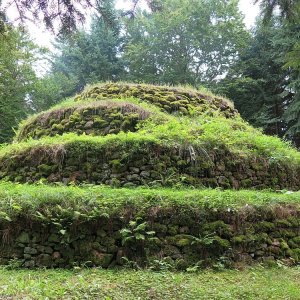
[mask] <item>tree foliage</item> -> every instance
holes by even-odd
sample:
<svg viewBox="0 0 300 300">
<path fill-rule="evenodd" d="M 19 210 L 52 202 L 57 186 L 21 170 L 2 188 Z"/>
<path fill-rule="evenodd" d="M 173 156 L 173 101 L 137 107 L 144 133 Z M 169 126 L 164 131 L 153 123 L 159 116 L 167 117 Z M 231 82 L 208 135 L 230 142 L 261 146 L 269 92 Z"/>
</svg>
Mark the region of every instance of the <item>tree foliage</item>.
<svg viewBox="0 0 300 300">
<path fill-rule="evenodd" d="M 275 13 L 276 9 L 278 9 L 282 18 L 287 20 L 290 22 L 296 22 L 299 20 L 300 14 L 300 4 L 299 0 L 255 0 L 254 3 L 260 3 L 261 9 L 262 14 L 264 18 L 264 21 L 269 21 Z"/>
<path fill-rule="evenodd" d="M 36 112 L 48 109 L 49 107 L 54 105 L 62 101 L 63 99 L 68 97 L 73 94 L 76 89 L 76 82 L 77 84 L 76 78 L 70 76 L 66 76 L 65 74 L 58 72 L 54 72 L 56 73 L 51 73 L 47 74 L 41 78 L 38 78 L 34 83 L 32 87 L 32 91 L 30 95 L 31 101 L 31 108 Z"/>
<path fill-rule="evenodd" d="M 41 19 L 45 25 L 49 29 L 54 30 L 54 26 L 55 22 L 58 22 L 60 28 L 60 32 L 67 32 L 76 28 L 78 22 L 82 23 L 85 19 L 85 10 L 90 7 L 94 7 L 93 1 L 89 0 L 80 1 L 62 0 L 59 1 L 55 0 L 26 0 L 22 1 L 12 0 L 3 0 L 1 8 L 4 12 L 8 9 L 12 7 L 17 11 L 18 15 L 18 19 L 23 22 L 30 20 L 31 21 Z"/>
<path fill-rule="evenodd" d="M 279 37 L 277 44 L 281 50 L 281 44 L 289 45 L 288 51 L 276 52 L 281 55 L 282 60 L 283 58 L 282 66 L 284 70 L 289 70 L 288 81 L 289 79 L 288 90 L 284 94 L 291 94 L 294 96 L 283 104 L 285 110 L 282 115 L 282 119 L 286 124 L 286 128 L 284 128 L 285 136 L 291 139 L 300 147 L 300 97 L 299 93 L 300 83 L 300 33 L 300 2 L 297 0 L 256 0 L 255 3 L 260 3 L 264 23 L 267 27 L 273 16 L 280 16 L 281 24 L 286 31 L 284 36 Z"/>
<path fill-rule="evenodd" d="M 0 34 L 0 143 L 8 140 L 13 135 L 13 128 L 21 119 L 25 117 L 29 102 L 29 94 L 32 90 L 36 77 L 33 67 L 32 67 L 35 60 L 35 54 L 36 48 L 30 40 L 25 32 L 20 29 L 15 29 L 6 27 L 6 31 L 4 34 Z"/>
<path fill-rule="evenodd" d="M 27 21 L 31 21 L 36 22 L 40 20 L 43 22 L 47 29 L 55 31 L 56 27 L 58 28 L 58 33 L 64 34 L 74 32 L 78 28 L 78 24 L 83 24 L 86 20 L 87 12 L 96 14 L 104 19 L 106 23 L 113 27 L 115 24 L 115 17 L 112 13 L 112 10 L 108 9 L 109 6 L 114 5 L 115 0 L 24 0 L 20 1 L 16 0 L 0 0 L 0 33 L 1 31 L 1 23 L 1 15 L 6 13 L 6 11 L 12 8 L 17 12 L 17 17 L 23 24 Z M 134 17 L 136 9 L 141 1 L 139 0 L 129 0 L 128 2 L 130 8 L 121 15 Z M 157 2 L 161 0 L 148 0 L 146 1 L 151 9 L 156 10 L 160 7 Z"/>
<path fill-rule="evenodd" d="M 55 56 L 52 62 L 53 64 L 52 68 L 54 73 L 59 73 L 63 74 L 68 78 L 72 78 L 75 83 L 75 88 L 73 92 L 82 90 L 85 85 L 99 81 L 116 80 L 120 79 L 123 68 L 119 55 L 119 48 L 121 44 L 121 39 L 115 29 L 108 27 L 103 18 L 95 18 L 92 23 L 90 32 L 80 31 L 68 38 L 59 38 L 56 46 L 59 51 L 59 54 Z"/>
<path fill-rule="evenodd" d="M 149 82 L 158 82 L 175 84 L 184 83 L 196 84 L 200 82 L 214 80 L 228 70 L 229 65 L 233 63 L 237 58 L 239 50 L 244 44 L 244 40 L 247 35 L 242 21 L 242 17 L 238 9 L 238 1 L 232 0 L 213 1 L 207 0 L 192 1 L 186 0 L 166 0 L 160 2 L 162 6 L 158 11 L 150 13 L 144 11 L 137 14 L 135 19 L 127 21 L 127 43 L 125 49 L 125 54 L 130 80 L 141 80 Z"/>
<path fill-rule="evenodd" d="M 298 79 L 298 72 L 289 67 L 283 68 L 287 55 L 293 48 L 298 35 L 297 26 L 285 25 L 278 19 L 274 18 L 267 25 L 260 21 L 258 22 L 248 45 L 243 52 L 238 62 L 231 69 L 226 78 L 219 83 L 215 88 L 219 93 L 224 94 L 234 100 L 236 106 L 243 116 L 253 124 L 260 127 L 263 127 L 268 134 L 274 134 L 291 138 L 298 145 L 298 136 L 300 132 L 298 122 L 299 122 L 298 95 L 299 85 L 297 85 Z"/>
</svg>

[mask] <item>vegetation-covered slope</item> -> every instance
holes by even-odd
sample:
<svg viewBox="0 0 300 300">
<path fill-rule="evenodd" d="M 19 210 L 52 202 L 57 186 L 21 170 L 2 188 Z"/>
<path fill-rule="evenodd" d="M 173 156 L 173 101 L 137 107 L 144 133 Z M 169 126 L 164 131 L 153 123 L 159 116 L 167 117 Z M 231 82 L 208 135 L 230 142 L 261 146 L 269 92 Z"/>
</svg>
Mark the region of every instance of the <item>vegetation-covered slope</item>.
<svg viewBox="0 0 300 300">
<path fill-rule="evenodd" d="M 0 187 L 0 226 L 3 242 L 0 247 L 0 263 L 6 263 L 13 258 L 17 258 L 17 264 L 27 267 L 43 266 L 50 267 L 71 267 L 75 264 L 84 264 L 88 266 L 100 266 L 104 268 L 119 266 L 150 266 L 157 270 L 164 266 L 173 269 L 184 270 L 191 267 L 201 268 L 218 264 L 227 267 L 249 264 L 255 261 L 273 263 L 275 259 L 283 259 L 288 265 L 300 262 L 299 215 L 299 193 L 282 193 L 251 191 L 233 191 L 184 189 L 178 190 L 161 188 L 157 189 L 138 188 L 134 189 L 89 186 L 83 187 L 52 187 L 40 185 L 31 186 L 2 183 Z"/>
<path fill-rule="evenodd" d="M 14 143 L 0 148 L 0 179 L 11 182 L 0 183 L 0 234 L 3 242 L 0 248 L 0 263 L 9 263 L 11 259 L 16 259 L 19 265 L 30 268 L 38 266 L 55 267 L 70 267 L 77 263 L 92 266 L 111 267 L 129 265 L 150 266 L 158 269 L 164 264 L 173 269 L 185 270 L 191 267 L 199 268 L 220 264 L 225 267 L 256 261 L 263 262 L 284 259 L 288 265 L 300 262 L 299 219 L 299 192 L 285 192 L 284 189 L 298 190 L 300 185 L 300 153 L 278 138 L 266 136 L 242 120 L 229 101 L 211 94 L 183 88 L 160 87 L 119 83 L 115 84 L 109 83 L 91 87 L 74 99 L 70 99 L 45 112 L 32 116 L 21 124 Z M 223 191 L 219 189 L 196 189 L 200 187 L 272 189 L 281 190 L 276 192 L 254 191 Z M 48 186 L 43 183 L 52 183 L 61 186 Z"/>
<path fill-rule="evenodd" d="M 139 185 L 162 186 L 186 185 L 231 188 L 251 188 L 298 189 L 300 185 L 300 153 L 284 142 L 276 138 L 266 136 L 243 121 L 228 100 L 216 97 L 211 94 L 188 89 L 126 84 L 115 84 L 109 83 L 91 87 L 75 98 L 67 101 L 45 112 L 30 118 L 21 125 L 16 137 L 16 142 L 0 149 L 0 178 L 17 182 L 35 182 L 43 179 L 49 182 L 108 184 L 114 186 L 134 186 Z"/>
</svg>

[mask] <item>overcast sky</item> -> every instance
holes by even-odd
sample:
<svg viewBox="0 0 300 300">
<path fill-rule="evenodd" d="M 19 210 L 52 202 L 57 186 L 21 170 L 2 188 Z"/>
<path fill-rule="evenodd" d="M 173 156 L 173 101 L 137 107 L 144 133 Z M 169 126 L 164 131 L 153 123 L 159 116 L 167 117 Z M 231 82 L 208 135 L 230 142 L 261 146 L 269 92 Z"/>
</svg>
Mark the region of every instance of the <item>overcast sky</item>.
<svg viewBox="0 0 300 300">
<path fill-rule="evenodd" d="M 31 35 L 38 45 L 49 47 L 51 48 L 51 41 L 53 40 L 53 36 L 48 32 L 42 29 L 42 24 L 36 25 L 32 24 L 28 24 L 28 29 Z M 244 22 L 249 29 L 254 23 L 256 16 L 258 15 L 259 9 L 258 5 L 253 5 L 253 0 L 240 0 L 239 3 L 240 10 L 241 10 L 245 17 Z M 129 0 L 117 0 L 117 7 L 122 8 L 129 9 L 130 7 Z M 8 17 L 11 19 L 15 18 L 16 12 L 11 9 L 8 13 Z"/>
</svg>

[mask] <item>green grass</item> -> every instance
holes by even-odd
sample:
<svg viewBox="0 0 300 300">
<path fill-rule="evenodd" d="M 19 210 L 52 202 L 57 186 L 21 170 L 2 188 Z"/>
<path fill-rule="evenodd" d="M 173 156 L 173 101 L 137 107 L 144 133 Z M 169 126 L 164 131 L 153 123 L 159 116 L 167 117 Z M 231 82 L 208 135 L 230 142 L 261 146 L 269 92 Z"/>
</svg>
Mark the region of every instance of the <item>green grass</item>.
<svg viewBox="0 0 300 300">
<path fill-rule="evenodd" d="M 258 156 L 263 155 L 275 160 L 295 163 L 300 164 L 300 153 L 287 142 L 285 142 L 278 138 L 273 136 L 268 136 L 264 134 L 259 130 L 254 128 L 244 121 L 239 117 L 232 119 L 228 119 L 216 114 L 213 116 L 206 116 L 191 118 L 184 117 L 178 118 L 174 117 L 167 122 L 160 124 L 156 124 L 150 120 L 144 124 L 142 129 L 137 133 L 143 136 L 149 134 L 166 143 L 176 141 L 183 144 L 186 143 L 197 144 L 209 149 L 216 147 L 225 147 L 235 154 L 242 154 L 246 156 Z"/>
<path fill-rule="evenodd" d="M 136 143 L 140 148 L 140 144 L 144 142 L 154 142 L 163 146 L 186 145 L 190 145 L 199 146 L 208 151 L 216 147 L 226 148 L 233 153 L 240 154 L 243 156 L 260 156 L 268 157 L 270 160 L 299 165 L 300 163 L 300 152 L 295 149 L 288 143 L 283 141 L 278 138 L 264 135 L 261 131 L 255 129 L 239 118 L 233 120 L 218 116 L 202 118 L 202 119 L 170 116 L 168 121 L 158 125 L 157 119 L 155 118 L 145 122 L 137 132 L 120 133 L 112 135 L 100 136 L 77 135 L 72 133 L 50 137 L 45 137 L 39 140 L 29 140 L 25 142 L 15 143 L 0 148 L 0 158 L 6 155 L 12 155 L 15 153 L 36 147 L 50 147 L 56 145 L 64 145 L 72 143 L 90 143 L 101 146 L 105 144 L 123 144 L 128 143 L 132 144 Z"/>
<path fill-rule="evenodd" d="M 72 143 L 83 144 L 88 143 L 101 146 L 105 144 L 122 144 L 129 143 L 131 148 L 135 143 L 139 149 L 141 143 L 153 142 L 169 147 L 191 145 L 200 147 L 208 152 L 210 151 L 214 152 L 214 148 L 225 148 L 237 155 L 237 159 L 247 157 L 257 157 L 262 156 L 266 158 L 271 162 L 280 162 L 284 164 L 294 165 L 296 167 L 300 165 L 300 153 L 287 142 L 283 141 L 276 137 L 264 135 L 260 130 L 254 128 L 244 121 L 237 114 L 232 118 L 226 118 L 218 111 L 207 111 L 200 115 L 179 116 L 161 112 L 159 108 L 152 104 L 142 101 L 133 97 L 124 99 L 103 100 L 99 101 L 92 99 L 86 99 L 82 102 L 75 102 L 74 99 L 69 99 L 42 113 L 31 117 L 20 125 L 17 137 L 22 133 L 22 128 L 33 122 L 37 117 L 46 118 L 47 114 L 54 111 L 72 107 L 80 109 L 91 106 L 112 101 L 127 102 L 137 105 L 153 114 L 145 123 L 144 121 L 137 132 L 121 133 L 114 135 L 100 136 L 96 137 L 85 135 L 80 136 L 70 133 L 62 136 L 48 137 L 44 137 L 37 141 L 31 140 L 0 147 L 0 158 L 6 155 L 10 156 L 17 152 L 36 147 L 52 147 L 56 145 L 64 145 Z M 180 87 L 177 89 L 187 92 L 196 92 L 190 88 Z M 95 86 L 87 88 L 89 90 L 95 87 Z M 96 86 L 104 86 L 100 84 Z M 82 150 L 84 153 L 84 146 Z"/>
<path fill-rule="evenodd" d="M 110 271 L 98 269 L 72 270 L 12 270 L 0 269 L 0 299 L 103 299 L 108 300 L 113 299 L 117 300 L 150 299 L 186 299 L 190 300 L 207 299 L 228 300 L 232 299 L 279 300 L 293 300 L 300 299 L 300 268 L 281 268 L 267 269 L 256 267 L 242 271 L 228 270 L 220 272 L 208 271 L 197 273 L 180 273 L 141 271 Z"/>
<path fill-rule="evenodd" d="M 143 187 L 131 189 L 127 188 L 113 188 L 105 186 L 87 186 L 83 187 L 73 186 L 55 186 L 0 183 L 0 220 L 12 220 L 21 215 L 25 215 L 33 219 L 37 218 L 37 211 L 50 216 L 54 214 L 60 215 L 64 218 L 75 218 L 77 211 L 83 219 L 97 218 L 102 215 L 107 215 L 118 214 L 126 207 L 134 207 L 138 212 L 146 211 L 149 207 L 158 206 L 161 208 L 183 207 L 183 209 L 192 210 L 204 209 L 237 210 L 249 205 L 260 207 L 270 208 L 274 205 L 282 204 L 295 205 L 298 207 L 300 203 L 300 192 L 283 192 L 278 193 L 266 191 L 254 191 L 244 190 L 236 191 L 228 190 L 224 191 L 216 189 L 177 189 L 160 188 L 152 189 Z"/>
</svg>

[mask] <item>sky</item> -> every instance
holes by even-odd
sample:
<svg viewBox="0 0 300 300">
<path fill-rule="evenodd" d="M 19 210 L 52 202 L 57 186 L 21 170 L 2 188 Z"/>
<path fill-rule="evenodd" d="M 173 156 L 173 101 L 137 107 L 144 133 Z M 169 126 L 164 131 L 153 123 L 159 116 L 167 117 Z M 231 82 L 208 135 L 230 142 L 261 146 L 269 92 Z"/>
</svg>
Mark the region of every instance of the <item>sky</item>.
<svg viewBox="0 0 300 300">
<path fill-rule="evenodd" d="M 31 36 L 38 45 L 46 47 L 53 49 L 51 44 L 54 40 L 54 36 L 49 32 L 43 29 L 43 26 L 40 24 L 37 25 L 30 22 L 27 26 Z M 239 0 L 239 7 L 241 11 L 245 16 L 244 21 L 248 29 L 254 24 L 255 19 L 259 12 L 259 8 L 258 5 L 253 5 L 253 0 Z M 117 0 L 116 6 L 119 8 L 129 9 L 130 7 L 129 0 Z M 12 9 L 7 12 L 9 19 L 14 19 L 16 16 L 16 12 Z"/>
<path fill-rule="evenodd" d="M 252 0 L 240 0 L 239 3 L 239 7 L 245 17 L 244 20 L 245 25 L 246 23 L 247 28 L 252 28 L 250 27 L 254 25 L 255 20 L 259 13 L 259 6 L 258 4 L 254 5 Z"/>
</svg>

